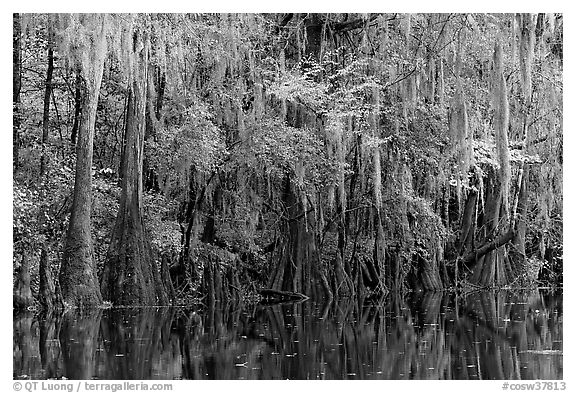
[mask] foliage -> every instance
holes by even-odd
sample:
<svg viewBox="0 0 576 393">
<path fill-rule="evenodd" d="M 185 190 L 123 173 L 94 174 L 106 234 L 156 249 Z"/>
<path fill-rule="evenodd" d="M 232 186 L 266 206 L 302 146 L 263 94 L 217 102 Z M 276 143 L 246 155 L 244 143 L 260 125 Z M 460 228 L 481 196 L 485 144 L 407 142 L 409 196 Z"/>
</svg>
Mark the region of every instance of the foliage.
<svg viewBox="0 0 576 393">
<path fill-rule="evenodd" d="M 20 155 L 23 164 L 14 175 L 13 223 L 15 264 L 21 254 L 50 243 L 54 257 L 61 252 L 74 176 L 75 148 L 69 143 L 74 116 L 77 65 L 88 60 L 79 55 L 97 31 L 80 22 L 93 18 L 93 24 L 105 23 L 108 29 L 105 69 L 98 106 L 94 147 L 92 231 L 97 262 L 104 262 L 120 194 L 118 185 L 126 122 L 127 94 L 131 72 L 125 54 L 131 31 L 145 31 L 150 44 L 149 84 L 144 161 L 144 215 L 149 238 L 156 253 L 183 255 L 187 230 L 193 226 L 199 238 L 210 216 L 215 222 L 213 245 L 197 244 L 200 255 L 219 256 L 218 248 L 249 257 L 259 271 L 272 272 L 275 262 L 265 259 L 264 248 L 275 241 L 288 241 L 287 224 L 296 220 L 317 239 L 328 239 L 321 269 L 330 269 L 338 251 L 350 265 L 354 249 L 372 258 L 377 232 L 376 215 L 383 225 L 387 255 L 399 255 L 404 274 L 413 268 L 414 255 L 453 267 L 443 259 L 459 234 L 463 206 L 470 191 L 482 190 L 482 180 L 508 162 L 501 155 L 509 152 L 511 202 L 517 192 L 517 179 L 523 167 L 530 166 L 528 210 L 527 258 L 539 267 L 549 249 L 562 249 L 562 15 L 532 15 L 538 26 L 532 68 L 532 102 L 528 104 L 524 97 L 526 78 L 520 71 L 518 26 L 511 15 L 459 14 L 322 14 L 266 15 L 240 14 L 145 14 L 128 16 L 107 15 L 101 20 L 89 15 L 26 15 L 23 37 L 22 112 Z M 48 145 L 41 144 L 43 95 L 49 27 L 54 27 L 57 42 Z M 500 124 L 500 143 L 505 133 L 510 142 L 498 144 L 497 111 L 492 96 L 497 86 L 500 100 L 509 104 L 509 120 Z M 318 54 L 311 49 L 313 15 L 323 22 Z M 46 178 L 38 179 L 41 149 L 47 149 L 49 162 Z M 501 39 L 502 51 L 496 65 L 493 56 L 496 37 Z M 499 86 L 491 76 L 495 64 L 500 71 Z M 289 249 L 284 244 L 273 252 Z"/>
</svg>

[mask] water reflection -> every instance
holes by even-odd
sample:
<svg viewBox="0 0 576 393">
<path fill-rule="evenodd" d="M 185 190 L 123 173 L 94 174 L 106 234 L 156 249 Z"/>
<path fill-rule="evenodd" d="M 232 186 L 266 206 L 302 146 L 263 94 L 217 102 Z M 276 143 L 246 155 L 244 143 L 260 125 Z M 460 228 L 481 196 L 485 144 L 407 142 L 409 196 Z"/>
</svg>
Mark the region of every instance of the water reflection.
<svg viewBox="0 0 576 393">
<path fill-rule="evenodd" d="M 563 379 L 562 332 L 562 294 L 539 291 L 528 292 L 479 292 L 460 297 L 436 293 L 390 296 L 380 304 L 361 305 L 352 301 L 325 304 L 310 302 L 265 306 L 224 305 L 220 308 L 201 311 L 181 308 L 115 309 L 80 315 L 69 313 L 59 317 L 50 315 L 39 318 L 26 314 L 14 315 L 14 377 L 38 379 L 54 378 L 85 379 L 439 379 Z"/>
</svg>

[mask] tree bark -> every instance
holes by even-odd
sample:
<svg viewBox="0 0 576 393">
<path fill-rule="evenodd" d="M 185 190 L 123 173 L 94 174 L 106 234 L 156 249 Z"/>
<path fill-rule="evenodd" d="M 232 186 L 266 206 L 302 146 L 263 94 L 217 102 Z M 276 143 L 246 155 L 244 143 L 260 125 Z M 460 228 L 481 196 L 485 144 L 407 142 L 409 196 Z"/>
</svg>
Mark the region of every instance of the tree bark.
<svg viewBox="0 0 576 393">
<path fill-rule="evenodd" d="M 294 285 L 296 265 L 298 262 L 299 257 L 300 241 L 299 230 L 304 230 L 300 225 L 300 220 L 296 217 L 300 215 L 301 211 L 300 202 L 294 192 L 290 174 L 286 173 L 284 180 L 284 188 L 282 196 L 282 201 L 286 209 L 286 213 L 288 217 L 284 219 L 282 225 L 283 227 L 284 241 L 281 254 L 279 256 L 277 266 L 275 273 L 272 277 L 269 287 L 275 290 L 280 290 L 292 291 Z"/>
<path fill-rule="evenodd" d="M 515 231 L 511 230 L 493 240 L 489 240 L 479 247 L 474 251 L 472 251 L 465 255 L 461 262 L 465 265 L 472 265 L 478 261 L 484 256 L 488 253 L 504 245 L 512 240 L 515 236 Z"/>
<path fill-rule="evenodd" d="M 386 277 L 388 273 L 386 267 L 386 242 L 384 234 L 384 230 L 382 225 L 382 221 L 380 209 L 377 209 L 375 216 L 375 238 L 373 254 L 373 267 L 376 271 L 376 277 L 372 277 L 377 279 L 377 285 L 380 285 L 381 289 L 385 289 Z"/>
<path fill-rule="evenodd" d="M 135 61 L 134 72 L 130 85 L 132 97 L 127 111 L 127 124 L 126 147 L 124 153 L 124 172 L 122 178 L 122 189 L 119 209 L 101 281 L 102 296 L 117 305 L 163 305 L 168 303 L 168 295 L 153 257 L 143 218 L 143 162 L 146 104 L 149 41 L 139 32 L 134 32 L 134 44 L 131 55 Z"/>
<path fill-rule="evenodd" d="M 169 301 L 173 303 L 176 299 L 176 293 L 170 276 L 169 265 L 171 259 L 172 253 L 165 253 L 161 258 L 161 279 L 166 289 Z"/>
<path fill-rule="evenodd" d="M 128 124 L 128 114 L 129 108 L 133 108 L 133 96 L 132 89 L 128 89 L 126 100 L 125 111 L 125 123 L 122 132 L 122 137 L 120 153 L 120 160 L 118 170 L 118 186 L 122 187 L 122 183 L 125 171 L 126 150 L 127 146 Z"/>
<path fill-rule="evenodd" d="M 462 216 L 462 220 L 459 239 L 458 238 L 457 248 L 459 255 L 467 253 L 474 245 L 474 241 L 476 225 L 476 212 L 478 195 L 477 191 L 472 190 L 469 193 Z"/>
<path fill-rule="evenodd" d="M 505 218 L 501 215 L 503 200 L 502 196 L 503 192 L 499 175 L 494 168 L 488 173 L 488 177 L 485 183 L 486 187 L 486 197 L 483 221 L 484 233 L 484 238 L 488 244 L 493 239 L 498 237 L 499 223 Z M 470 253 L 464 258 L 467 262 L 470 257 L 477 261 L 471 280 L 472 283 L 485 287 L 492 287 L 496 283 L 502 284 L 504 282 L 498 272 L 502 271 L 501 267 L 505 261 L 500 260 L 500 255 L 495 252 L 491 252 L 504 244 L 493 243 L 496 247 L 488 247 L 482 256 Z"/>
<path fill-rule="evenodd" d="M 39 293 L 39 300 L 42 307 L 45 311 L 49 312 L 59 307 L 57 293 L 56 294 L 55 284 L 50 265 L 47 246 L 43 246 L 41 252 L 39 274 L 40 278 Z"/>
<path fill-rule="evenodd" d="M 71 215 L 66 237 L 64 252 L 59 277 L 61 291 L 64 304 L 70 307 L 92 307 L 102 304 L 102 297 L 99 289 L 94 258 L 91 232 L 92 172 L 93 144 L 97 107 L 104 66 L 106 51 L 106 16 L 101 14 L 94 14 L 91 18 L 83 19 L 83 23 L 89 24 L 86 28 L 93 33 L 93 37 L 87 37 L 89 43 L 80 56 L 88 56 L 90 62 L 81 62 L 82 66 L 83 108 L 76 150 L 77 155 L 73 198 Z"/>
<path fill-rule="evenodd" d="M 81 87 L 82 83 L 80 72 L 78 69 L 76 73 L 75 94 L 75 106 L 73 126 L 72 126 L 70 138 L 72 145 L 76 144 L 78 130 L 80 126 L 81 115 L 82 107 Z"/>
<path fill-rule="evenodd" d="M 442 290 L 443 287 L 437 262 L 435 259 L 430 259 L 418 257 L 419 261 L 419 276 L 422 286 L 425 291 L 437 291 Z"/>
<path fill-rule="evenodd" d="M 22 311 L 33 305 L 33 298 L 30 286 L 30 266 L 28 257 L 25 253 L 22 257 L 20 266 L 16 273 L 16 281 L 13 296 L 13 306 L 16 311 Z"/>
<path fill-rule="evenodd" d="M 522 176 L 518 198 L 517 213 L 514 219 L 515 231 L 515 235 L 513 241 L 514 248 L 511 254 L 512 269 L 516 272 L 523 272 L 527 266 L 526 245 L 527 220 L 528 206 L 528 188 L 529 166 L 525 165 Z"/>
</svg>

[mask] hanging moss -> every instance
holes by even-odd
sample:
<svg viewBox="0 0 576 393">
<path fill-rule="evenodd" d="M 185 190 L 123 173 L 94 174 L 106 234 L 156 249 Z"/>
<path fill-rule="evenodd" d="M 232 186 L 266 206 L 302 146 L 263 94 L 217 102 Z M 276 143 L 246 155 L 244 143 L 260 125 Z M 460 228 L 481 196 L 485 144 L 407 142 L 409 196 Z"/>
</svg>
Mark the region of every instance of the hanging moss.
<svg viewBox="0 0 576 393">
<path fill-rule="evenodd" d="M 463 89 L 462 80 L 456 81 L 456 91 L 451 103 L 450 112 L 450 121 L 449 128 L 452 147 L 461 179 L 467 179 L 467 174 L 472 162 L 472 137 L 470 134 L 467 107 Z"/>
<path fill-rule="evenodd" d="M 412 23 L 412 14 L 403 14 L 401 17 L 400 28 L 406 42 L 406 46 L 408 47 L 409 46 L 411 37 L 410 38 Z"/>
<path fill-rule="evenodd" d="M 438 65 L 438 100 L 440 105 L 442 106 L 444 102 L 445 98 L 445 91 L 444 70 L 444 63 L 442 59 L 440 59 Z"/>
<path fill-rule="evenodd" d="M 382 177 L 381 172 L 382 168 L 381 166 L 380 147 L 379 143 L 375 143 L 373 155 L 373 176 L 374 198 L 376 209 L 380 212 L 382 208 Z M 379 130 L 379 91 L 377 87 L 372 88 L 372 102 L 373 108 L 370 115 L 370 120 L 372 131 L 372 135 L 374 138 L 378 138 L 380 133 Z"/>
<path fill-rule="evenodd" d="M 511 176 L 510 155 L 508 144 L 509 110 L 508 93 L 504 72 L 501 38 L 498 38 L 495 45 L 494 54 L 494 68 L 492 86 L 492 102 L 494 113 L 494 128 L 499 169 L 499 174 L 502 192 L 502 201 L 505 212 L 509 212 L 509 197 Z"/>
<path fill-rule="evenodd" d="M 531 14 L 523 14 L 519 16 L 520 22 L 519 58 L 521 77 L 521 82 L 525 119 L 523 127 L 523 137 L 526 137 L 528 124 L 528 114 L 530 110 L 530 104 L 532 92 L 532 67 L 534 54 L 535 36 L 535 25 L 533 17 Z"/>
</svg>

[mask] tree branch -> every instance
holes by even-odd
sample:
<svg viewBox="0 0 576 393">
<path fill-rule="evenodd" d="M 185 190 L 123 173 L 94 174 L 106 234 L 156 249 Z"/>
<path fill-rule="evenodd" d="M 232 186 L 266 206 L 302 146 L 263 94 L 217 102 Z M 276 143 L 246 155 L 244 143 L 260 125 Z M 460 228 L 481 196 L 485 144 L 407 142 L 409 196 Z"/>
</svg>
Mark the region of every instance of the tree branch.
<svg viewBox="0 0 576 393">
<path fill-rule="evenodd" d="M 365 26 L 367 22 L 364 18 L 359 18 L 354 20 L 345 22 L 337 22 L 330 25 L 333 31 L 337 33 L 341 33 L 360 28 Z M 379 14 L 372 14 L 369 19 L 368 23 L 374 22 L 379 16 Z M 392 20 L 396 18 L 395 16 L 388 20 Z"/>
<path fill-rule="evenodd" d="M 469 252 L 467 255 L 462 258 L 462 263 L 467 266 L 470 265 L 474 265 L 479 259 L 481 257 L 489 252 L 494 250 L 509 242 L 514 238 L 515 234 L 514 230 L 511 229 L 494 240 L 490 240 L 486 242 L 481 246 L 473 251 Z"/>
<path fill-rule="evenodd" d="M 509 148 L 512 150 L 521 150 L 525 148 L 525 142 L 523 141 L 513 141 L 509 143 Z M 549 135 L 546 135 L 529 142 L 531 146 L 536 145 L 544 142 L 548 140 Z"/>
<path fill-rule="evenodd" d="M 281 30 L 283 28 L 288 24 L 293 17 L 295 15 L 292 13 L 287 13 L 276 27 L 275 29 L 277 35 Z"/>
</svg>

